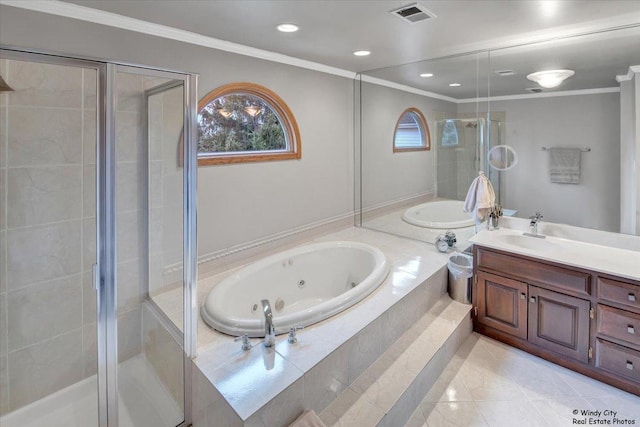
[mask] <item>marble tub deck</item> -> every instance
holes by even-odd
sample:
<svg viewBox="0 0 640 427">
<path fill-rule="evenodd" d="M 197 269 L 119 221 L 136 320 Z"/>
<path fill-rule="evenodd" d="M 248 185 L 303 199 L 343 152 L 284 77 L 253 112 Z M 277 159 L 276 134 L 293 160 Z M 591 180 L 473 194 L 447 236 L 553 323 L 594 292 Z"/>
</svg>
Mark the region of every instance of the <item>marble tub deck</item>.
<svg viewBox="0 0 640 427">
<path fill-rule="evenodd" d="M 279 412 L 283 418 L 290 408 L 310 408 L 319 412 L 337 395 L 359 376 L 367 366 L 397 339 L 398 335 L 442 296 L 446 291 L 446 265 L 449 254 L 439 253 L 433 245 L 363 228 L 350 227 L 300 244 L 338 240 L 351 240 L 370 244 L 382 250 L 390 262 L 390 271 L 384 283 L 363 301 L 335 316 L 298 332 L 298 344 L 288 344 L 286 333 L 277 337 L 275 348 L 264 348 L 259 339 L 252 339 L 253 349 L 244 353 L 233 337 L 214 331 L 198 318 L 198 356 L 193 362 L 202 378 L 214 385 L 209 391 L 219 395 L 198 403 L 194 413 L 194 420 L 213 405 L 219 422 L 224 419 L 227 425 L 279 425 L 287 422 L 284 418 L 279 422 Z M 181 297 L 174 291 L 156 296 L 153 300 L 181 327 Z M 203 301 L 213 286 L 235 271 L 231 269 L 198 282 L 198 300 Z M 400 310 L 388 310 L 403 299 Z M 402 299 L 411 293 L 411 298 Z"/>
</svg>

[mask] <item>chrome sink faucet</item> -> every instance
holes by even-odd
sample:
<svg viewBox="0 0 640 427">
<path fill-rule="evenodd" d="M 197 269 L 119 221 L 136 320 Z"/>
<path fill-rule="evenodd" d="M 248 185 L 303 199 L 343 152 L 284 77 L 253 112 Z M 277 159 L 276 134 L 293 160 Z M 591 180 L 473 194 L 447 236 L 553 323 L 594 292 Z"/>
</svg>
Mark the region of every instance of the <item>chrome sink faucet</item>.
<svg viewBox="0 0 640 427">
<path fill-rule="evenodd" d="M 532 237 L 542 238 L 546 237 L 545 236 L 538 234 L 538 225 L 541 220 L 543 216 L 540 212 L 536 212 L 535 215 L 530 217 L 530 232 L 528 233 L 524 233 L 524 235 Z"/>
<path fill-rule="evenodd" d="M 269 301 L 266 299 L 262 300 L 263 311 L 265 318 L 265 328 L 264 347 L 272 347 L 275 343 L 275 329 L 273 323 L 273 318 L 271 309 Z"/>
</svg>

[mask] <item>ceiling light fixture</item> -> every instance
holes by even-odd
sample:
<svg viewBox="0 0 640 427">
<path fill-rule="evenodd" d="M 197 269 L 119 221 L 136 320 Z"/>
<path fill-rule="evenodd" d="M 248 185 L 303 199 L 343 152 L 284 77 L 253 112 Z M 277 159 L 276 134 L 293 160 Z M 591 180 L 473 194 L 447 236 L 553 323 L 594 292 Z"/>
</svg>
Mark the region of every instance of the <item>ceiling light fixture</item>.
<svg viewBox="0 0 640 427">
<path fill-rule="evenodd" d="M 576 71 L 565 69 L 558 70 L 551 70 L 536 72 L 527 75 L 527 79 L 535 82 L 542 87 L 547 88 L 554 88 L 560 85 L 566 79 L 574 75 Z"/>
<path fill-rule="evenodd" d="M 282 23 L 277 26 L 277 29 L 282 32 L 288 33 L 295 32 L 299 30 L 299 28 L 297 25 L 289 23 Z"/>
<path fill-rule="evenodd" d="M 459 83 L 450 83 L 449 86 L 452 87 L 459 87 L 462 85 Z"/>
<path fill-rule="evenodd" d="M 429 77 L 433 77 L 433 74 L 431 73 L 423 73 L 419 75 L 421 76 L 419 77 L 425 77 L 425 78 Z"/>
<path fill-rule="evenodd" d="M 353 55 L 358 56 L 367 56 L 371 54 L 371 52 L 367 50 L 358 50 L 353 52 Z"/>
</svg>

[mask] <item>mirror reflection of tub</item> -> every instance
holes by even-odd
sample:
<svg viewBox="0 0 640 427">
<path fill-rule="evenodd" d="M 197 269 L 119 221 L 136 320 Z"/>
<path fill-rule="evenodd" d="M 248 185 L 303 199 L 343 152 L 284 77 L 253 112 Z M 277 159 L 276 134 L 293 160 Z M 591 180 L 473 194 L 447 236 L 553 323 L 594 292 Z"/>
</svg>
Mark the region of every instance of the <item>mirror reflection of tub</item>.
<svg viewBox="0 0 640 427">
<path fill-rule="evenodd" d="M 474 221 L 472 217 L 463 211 L 464 202 L 455 200 L 440 200 L 426 203 L 411 207 L 403 213 L 402 219 L 408 223 L 419 227 L 441 229 L 455 229 L 469 227 L 474 225 Z"/>
<path fill-rule="evenodd" d="M 201 308 L 201 315 L 206 323 L 221 332 L 237 336 L 247 333 L 249 337 L 260 337 L 265 335 L 263 310 L 261 300 L 269 299 L 276 334 L 287 333 L 291 328 L 307 326 L 328 318 L 356 304 L 374 291 L 384 282 L 389 270 L 389 263 L 382 251 L 372 246 L 357 242 L 337 241 L 306 245 L 272 255 L 242 268 L 213 288 Z"/>
</svg>

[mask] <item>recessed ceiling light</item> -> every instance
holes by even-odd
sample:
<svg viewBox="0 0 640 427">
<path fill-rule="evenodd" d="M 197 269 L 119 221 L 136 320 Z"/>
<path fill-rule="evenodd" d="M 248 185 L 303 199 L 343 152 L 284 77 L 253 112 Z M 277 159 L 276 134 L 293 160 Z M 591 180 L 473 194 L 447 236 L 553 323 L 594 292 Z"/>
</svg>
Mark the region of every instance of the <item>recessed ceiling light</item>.
<svg viewBox="0 0 640 427">
<path fill-rule="evenodd" d="M 287 33 L 299 31 L 299 27 L 297 25 L 289 23 L 282 23 L 277 26 L 277 29 L 282 32 L 287 32 Z"/>
<path fill-rule="evenodd" d="M 452 87 L 459 87 L 462 85 L 459 83 L 450 83 L 449 86 Z"/>
<path fill-rule="evenodd" d="M 433 74 L 431 73 L 424 73 L 420 74 L 420 77 L 433 77 Z"/>
<path fill-rule="evenodd" d="M 371 52 L 366 50 L 358 50 L 353 52 L 353 55 L 358 56 L 367 56 L 371 54 Z"/>
</svg>

